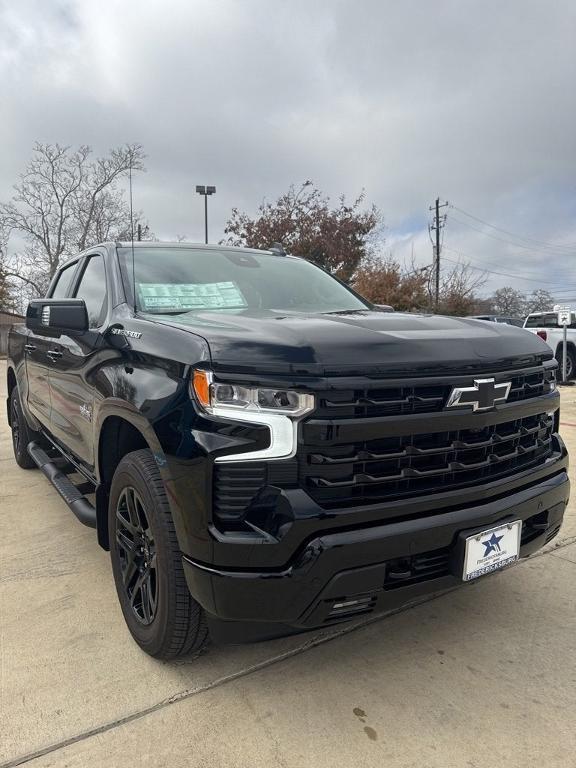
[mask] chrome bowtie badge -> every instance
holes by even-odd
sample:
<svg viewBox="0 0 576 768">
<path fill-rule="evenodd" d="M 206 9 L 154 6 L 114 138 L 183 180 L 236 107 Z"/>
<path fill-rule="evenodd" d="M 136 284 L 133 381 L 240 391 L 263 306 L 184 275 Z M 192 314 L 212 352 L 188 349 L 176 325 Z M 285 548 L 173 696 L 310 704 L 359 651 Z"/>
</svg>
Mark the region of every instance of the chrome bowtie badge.
<svg viewBox="0 0 576 768">
<path fill-rule="evenodd" d="M 480 379 L 474 380 L 474 386 L 463 388 L 455 387 L 450 394 L 446 407 L 457 407 L 472 406 L 472 411 L 492 409 L 497 403 L 505 402 L 509 394 L 511 386 L 511 382 L 506 382 L 496 383 L 492 377 L 488 379 Z"/>
</svg>

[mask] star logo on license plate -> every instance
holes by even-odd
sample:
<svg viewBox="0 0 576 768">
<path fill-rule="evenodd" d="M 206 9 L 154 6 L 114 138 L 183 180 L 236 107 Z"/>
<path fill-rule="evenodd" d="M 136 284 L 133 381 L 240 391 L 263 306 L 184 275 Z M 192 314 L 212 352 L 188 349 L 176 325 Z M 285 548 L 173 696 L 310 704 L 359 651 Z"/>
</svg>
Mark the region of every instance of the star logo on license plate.
<svg viewBox="0 0 576 768">
<path fill-rule="evenodd" d="M 484 557 L 486 557 L 493 552 L 501 552 L 500 542 L 504 536 L 497 536 L 494 532 L 491 537 L 485 541 L 482 542 L 482 544 L 485 548 Z"/>
</svg>

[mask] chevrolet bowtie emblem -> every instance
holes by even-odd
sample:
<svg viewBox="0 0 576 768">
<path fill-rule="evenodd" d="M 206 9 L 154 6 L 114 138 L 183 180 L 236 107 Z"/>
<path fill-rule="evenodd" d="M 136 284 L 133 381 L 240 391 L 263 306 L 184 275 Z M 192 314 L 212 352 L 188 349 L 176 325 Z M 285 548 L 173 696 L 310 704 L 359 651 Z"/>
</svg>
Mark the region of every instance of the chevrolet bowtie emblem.
<svg viewBox="0 0 576 768">
<path fill-rule="evenodd" d="M 488 379 L 480 379 L 474 380 L 474 386 L 470 387 L 462 388 L 455 387 L 450 394 L 446 407 L 455 407 L 472 406 L 472 411 L 492 409 L 498 402 L 505 402 L 509 394 L 511 386 L 511 382 L 504 382 L 496 384 L 493 378 Z"/>
</svg>

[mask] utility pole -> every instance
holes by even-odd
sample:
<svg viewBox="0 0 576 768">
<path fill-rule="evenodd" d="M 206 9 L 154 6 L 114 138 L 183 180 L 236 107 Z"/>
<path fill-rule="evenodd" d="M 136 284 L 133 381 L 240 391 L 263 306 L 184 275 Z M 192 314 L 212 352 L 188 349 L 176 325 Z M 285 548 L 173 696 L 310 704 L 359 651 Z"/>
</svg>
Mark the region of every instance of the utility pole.
<svg viewBox="0 0 576 768">
<path fill-rule="evenodd" d="M 429 229 L 430 232 L 435 231 L 435 244 L 433 241 L 433 263 L 435 286 L 435 310 L 438 311 L 439 301 L 440 279 L 440 264 L 441 238 L 440 234 L 441 230 L 445 225 L 446 215 L 440 215 L 440 209 L 448 206 L 448 202 L 441 203 L 439 198 L 437 198 L 434 205 L 429 207 L 429 211 L 434 211 L 434 219 Z"/>
</svg>

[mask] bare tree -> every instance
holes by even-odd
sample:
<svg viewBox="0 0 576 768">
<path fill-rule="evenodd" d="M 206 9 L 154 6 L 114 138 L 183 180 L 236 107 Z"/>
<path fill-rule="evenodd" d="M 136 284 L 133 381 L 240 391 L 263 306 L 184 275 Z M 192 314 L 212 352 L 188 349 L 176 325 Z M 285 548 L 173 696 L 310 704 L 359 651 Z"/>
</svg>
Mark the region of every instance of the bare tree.
<svg viewBox="0 0 576 768">
<path fill-rule="evenodd" d="M 100 242 L 108 240 L 130 241 L 131 239 L 145 241 L 157 241 L 157 237 L 151 230 L 148 224 L 142 220 L 142 216 L 141 212 L 134 212 L 134 222 L 131 228 L 130 221 L 124 222 L 124 229 L 120 229 L 115 232 L 113 236 L 101 238 Z"/>
<path fill-rule="evenodd" d="M 11 311 L 14 307 L 15 303 L 11 288 L 2 265 L 0 263 L 0 311 Z"/>
<path fill-rule="evenodd" d="M 6 264 L 6 248 L 9 234 L 5 227 L 0 223 L 0 311 L 13 309 L 15 305 L 13 287 L 10 283 L 8 270 Z"/>
<path fill-rule="evenodd" d="M 144 154 L 141 145 L 130 144 L 111 150 L 107 157 L 93 158 L 90 146 L 81 146 L 75 150 L 66 146 L 36 143 L 33 157 L 15 187 L 15 194 L 9 202 L 0 204 L 0 230 L 14 236 L 17 242 L 14 252 L 3 258 L 8 267 L 7 274 L 23 281 L 36 292 L 42 292 L 62 261 L 75 253 L 99 241 L 115 238 L 119 232 L 129 230 L 130 211 L 118 182 L 130 172 L 144 170 Z"/>
<path fill-rule="evenodd" d="M 440 284 L 438 312 L 441 314 L 463 316 L 471 314 L 475 307 L 477 301 L 476 292 L 488 281 L 485 273 L 476 271 L 468 262 L 458 262 L 449 270 L 442 273 Z M 430 308 L 432 308 L 434 292 L 433 287 L 433 275 L 431 270 L 429 274 L 429 283 L 428 287 Z"/>
<path fill-rule="evenodd" d="M 510 286 L 505 286 L 495 291 L 492 301 L 495 313 L 502 315 L 516 317 L 522 317 L 525 313 L 526 301 L 526 297 L 524 293 Z"/>
<path fill-rule="evenodd" d="M 532 312 L 551 311 L 555 302 L 552 294 L 545 289 L 539 288 L 532 291 L 526 302 L 524 309 L 524 315 Z"/>
</svg>

